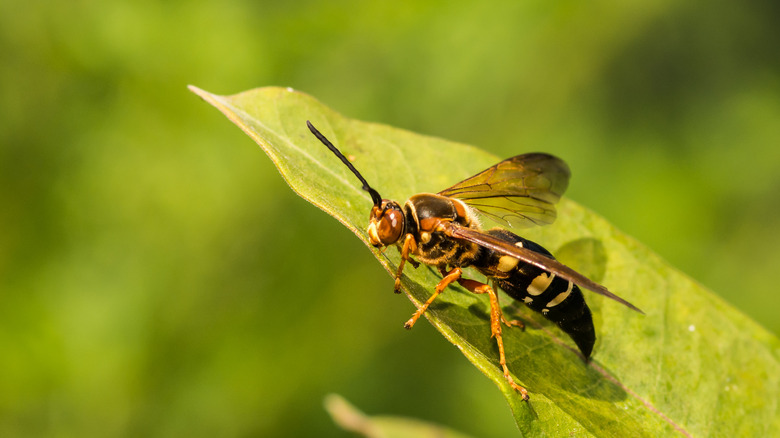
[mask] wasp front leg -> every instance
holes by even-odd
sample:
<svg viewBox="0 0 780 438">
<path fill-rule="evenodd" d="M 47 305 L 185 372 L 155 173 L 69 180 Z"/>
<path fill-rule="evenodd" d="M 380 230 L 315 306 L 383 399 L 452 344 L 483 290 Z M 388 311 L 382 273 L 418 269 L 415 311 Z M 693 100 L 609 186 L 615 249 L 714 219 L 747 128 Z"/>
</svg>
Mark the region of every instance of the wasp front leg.
<svg viewBox="0 0 780 438">
<path fill-rule="evenodd" d="M 400 250 L 401 254 L 401 258 L 395 278 L 394 285 L 394 293 L 400 293 L 401 281 L 401 277 L 407 259 L 416 269 L 419 264 L 414 260 L 409 258 L 410 253 L 415 253 L 417 250 L 417 244 L 413 234 L 406 234 L 403 245 Z"/>
</svg>

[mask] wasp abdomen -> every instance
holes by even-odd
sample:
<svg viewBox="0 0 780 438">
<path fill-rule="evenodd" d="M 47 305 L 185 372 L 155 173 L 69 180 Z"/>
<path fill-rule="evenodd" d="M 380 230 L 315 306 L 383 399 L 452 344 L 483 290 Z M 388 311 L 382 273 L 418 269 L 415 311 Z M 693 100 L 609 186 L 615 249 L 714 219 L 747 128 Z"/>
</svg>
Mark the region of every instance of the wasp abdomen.
<svg viewBox="0 0 780 438">
<path fill-rule="evenodd" d="M 484 252 L 475 266 L 484 273 L 494 278 L 498 286 L 514 299 L 522 302 L 556 324 L 573 339 L 584 356 L 589 359 L 595 340 L 595 332 L 590 311 L 579 288 L 571 282 L 534 266 L 510 257 L 483 248 Z M 549 257 L 554 258 L 547 250 L 535 243 L 502 229 L 494 229 L 485 232 L 493 236 Z"/>
</svg>

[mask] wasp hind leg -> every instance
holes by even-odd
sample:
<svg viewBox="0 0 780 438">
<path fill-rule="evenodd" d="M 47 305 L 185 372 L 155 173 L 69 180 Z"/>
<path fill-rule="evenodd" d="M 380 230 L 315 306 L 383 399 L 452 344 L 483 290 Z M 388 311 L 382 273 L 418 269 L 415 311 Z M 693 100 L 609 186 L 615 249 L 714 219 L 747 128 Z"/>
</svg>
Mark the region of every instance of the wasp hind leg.
<svg viewBox="0 0 780 438">
<path fill-rule="evenodd" d="M 519 392 L 524 400 L 528 400 L 529 398 L 527 390 L 515 382 L 511 375 L 507 365 L 502 336 L 502 322 L 509 327 L 516 326 L 523 328 L 524 324 L 518 320 L 507 321 L 504 317 L 500 307 L 497 294 L 494 289 L 487 284 L 472 280 L 458 278 L 458 283 L 471 292 L 478 294 L 488 294 L 490 302 L 491 336 L 496 339 L 499 352 L 499 363 L 503 370 L 504 376 L 512 388 Z"/>
<path fill-rule="evenodd" d="M 521 330 L 525 330 L 525 324 L 522 320 L 518 319 L 510 320 L 505 319 L 502 313 L 501 317 L 501 321 L 509 328 L 513 327 L 517 327 L 521 329 Z"/>
<path fill-rule="evenodd" d="M 491 337 L 495 338 L 498 346 L 499 354 L 499 362 L 503 370 L 504 376 L 512 388 L 520 393 L 524 401 L 529 399 L 527 390 L 515 382 L 506 364 L 506 358 L 504 350 L 502 334 L 502 323 L 510 327 L 515 326 L 524 327 L 523 323 L 517 320 L 507 321 L 503 316 L 495 290 L 488 285 L 474 280 L 466 279 L 462 279 L 462 268 L 456 267 L 448 272 L 444 271 L 443 267 L 439 267 L 443 277 L 441 281 L 437 284 L 431 297 L 422 305 L 418 309 L 414 314 L 403 326 L 407 329 L 411 329 L 419 318 L 428 308 L 444 289 L 454 282 L 457 282 L 465 288 L 473 293 L 480 294 L 486 293 L 489 295 L 491 311 L 490 313 L 491 321 Z"/>
</svg>

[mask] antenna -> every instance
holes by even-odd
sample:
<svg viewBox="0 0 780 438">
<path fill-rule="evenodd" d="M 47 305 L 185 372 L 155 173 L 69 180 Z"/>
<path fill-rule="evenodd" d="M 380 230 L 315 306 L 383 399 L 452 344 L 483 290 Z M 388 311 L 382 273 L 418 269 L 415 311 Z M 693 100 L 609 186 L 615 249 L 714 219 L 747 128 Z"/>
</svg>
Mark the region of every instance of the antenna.
<svg viewBox="0 0 780 438">
<path fill-rule="evenodd" d="M 375 206 L 380 207 L 383 199 L 378 192 L 369 186 L 366 180 L 340 151 L 322 134 L 307 120 L 306 124 L 311 132 L 327 147 L 344 163 L 363 184 L 362 189 L 369 193 Z"/>
</svg>

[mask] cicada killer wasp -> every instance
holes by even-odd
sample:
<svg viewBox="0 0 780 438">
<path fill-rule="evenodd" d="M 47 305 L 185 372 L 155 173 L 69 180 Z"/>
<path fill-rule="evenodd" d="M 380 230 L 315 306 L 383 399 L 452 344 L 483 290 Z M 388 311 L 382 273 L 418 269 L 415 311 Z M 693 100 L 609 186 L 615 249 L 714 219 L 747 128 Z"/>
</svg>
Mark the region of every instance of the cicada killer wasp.
<svg viewBox="0 0 780 438">
<path fill-rule="evenodd" d="M 488 284 L 463 277 L 463 269 L 470 266 L 483 274 L 512 298 L 522 302 L 557 325 L 572 338 L 585 359 L 589 360 L 596 338 L 590 310 L 579 287 L 601 294 L 642 313 L 637 307 L 612 293 L 604 287 L 556 260 L 549 251 L 538 244 L 501 228 L 482 230 L 477 216 L 478 212 L 506 225 L 542 225 L 552 223 L 556 217 L 555 205 L 567 187 L 570 174 L 568 166 L 559 158 L 543 153 L 528 153 L 509 158 L 436 194 L 424 193 L 412 196 L 402 207 L 398 202 L 382 198 L 337 148 L 307 120 L 308 129 L 354 173 L 373 200 L 367 231 L 369 242 L 377 249 L 396 244 L 402 256 L 395 277 L 395 291 L 400 292 L 402 272 L 407 261 L 416 265 L 417 261 L 436 267 L 443 277 L 428 300 L 422 304 L 405 325 L 408 330 L 448 286 L 456 282 L 473 293 L 489 295 L 491 332 L 497 343 L 500 365 L 509 384 L 527 400 L 528 391 L 514 381 L 507 366 L 502 336 L 502 325 L 522 327 L 522 322 L 504 319 L 496 291 Z"/>
</svg>

